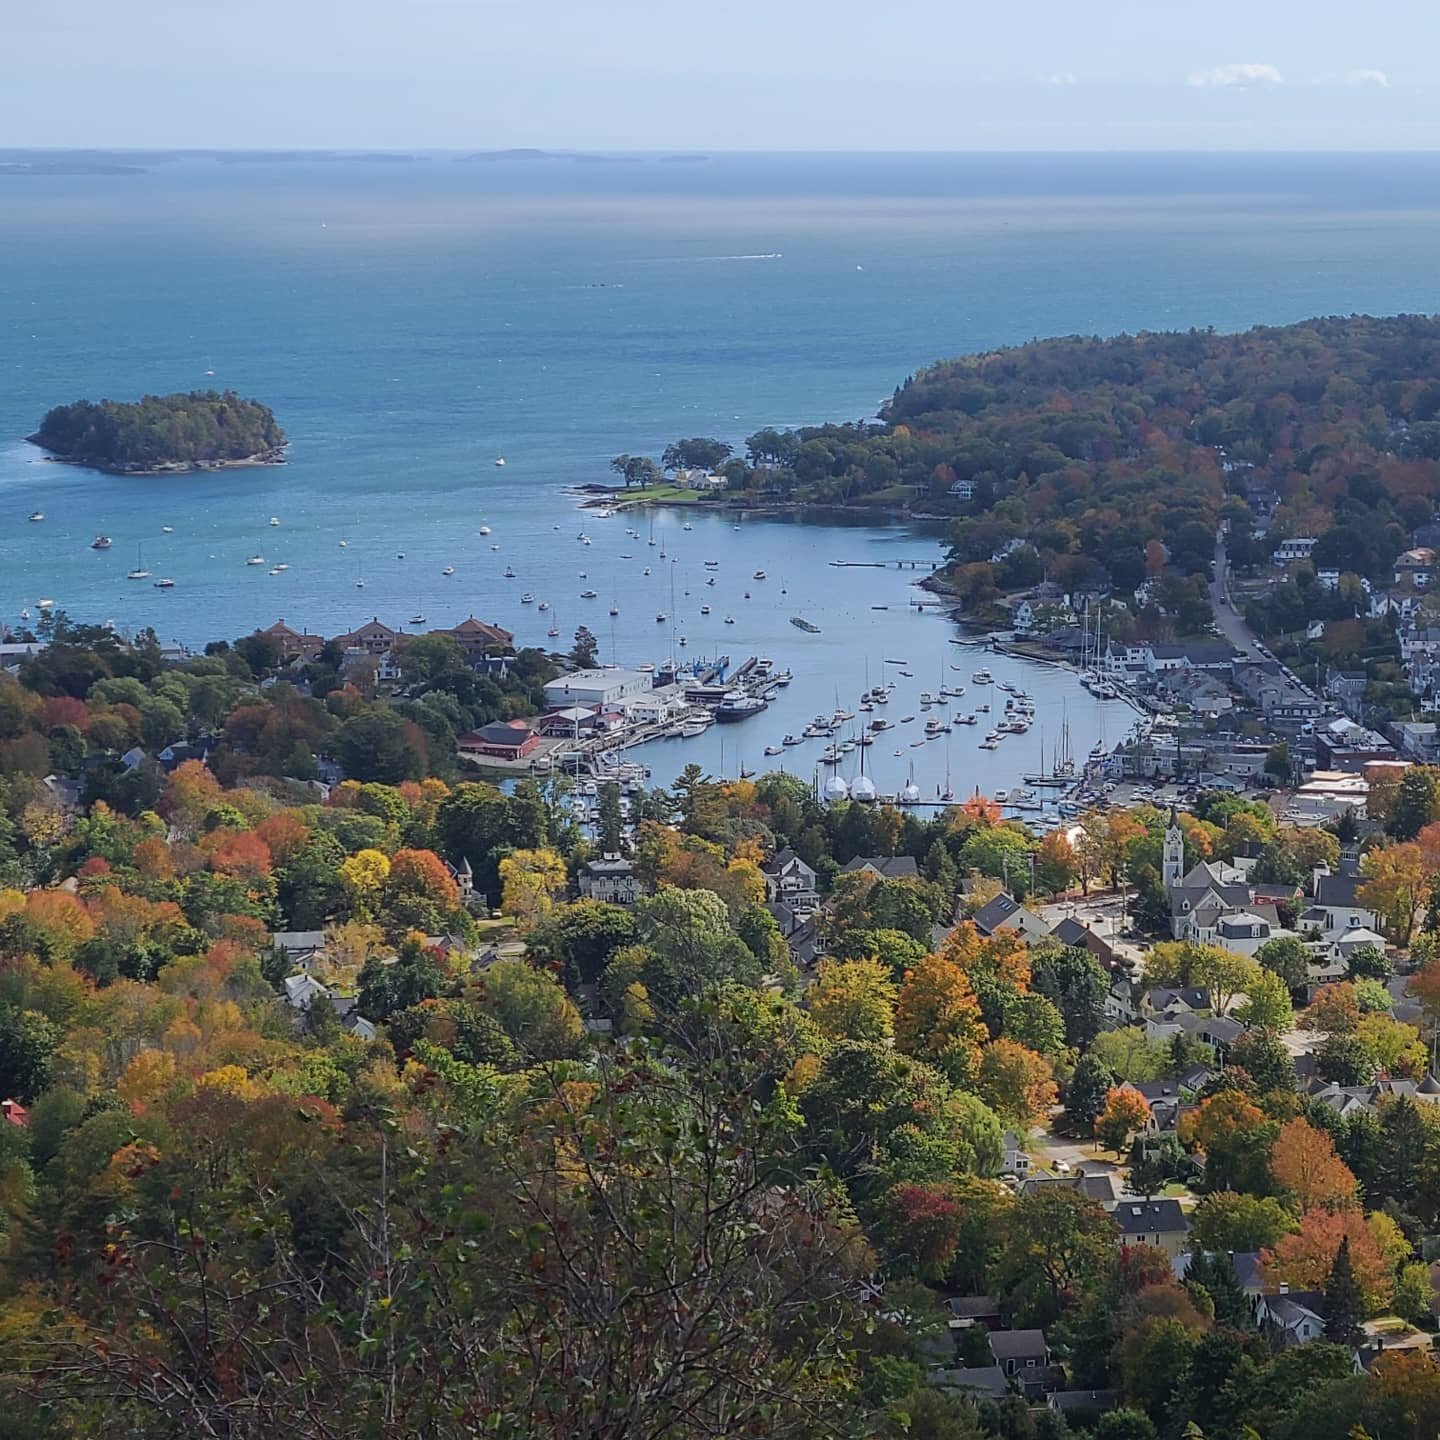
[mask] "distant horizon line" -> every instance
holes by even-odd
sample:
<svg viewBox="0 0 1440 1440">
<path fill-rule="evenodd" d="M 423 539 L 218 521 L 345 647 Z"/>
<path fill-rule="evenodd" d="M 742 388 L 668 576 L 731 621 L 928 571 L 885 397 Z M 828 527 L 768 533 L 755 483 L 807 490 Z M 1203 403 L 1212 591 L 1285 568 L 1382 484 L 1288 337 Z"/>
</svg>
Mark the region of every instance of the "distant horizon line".
<svg viewBox="0 0 1440 1440">
<path fill-rule="evenodd" d="M 730 147 L 726 146 L 592 147 L 557 145 L 348 145 L 180 144 L 174 145 L 34 144 L 0 143 L 0 155 L 231 156 L 491 156 L 517 159 L 624 156 L 690 160 L 724 156 L 1005 157 L 1021 156 L 1086 157 L 1187 155 L 1200 156 L 1406 156 L 1440 154 L 1440 145 L 1400 146 L 1164 147 L 1047 148 L 1030 146 L 904 149 L 900 148 Z"/>
</svg>

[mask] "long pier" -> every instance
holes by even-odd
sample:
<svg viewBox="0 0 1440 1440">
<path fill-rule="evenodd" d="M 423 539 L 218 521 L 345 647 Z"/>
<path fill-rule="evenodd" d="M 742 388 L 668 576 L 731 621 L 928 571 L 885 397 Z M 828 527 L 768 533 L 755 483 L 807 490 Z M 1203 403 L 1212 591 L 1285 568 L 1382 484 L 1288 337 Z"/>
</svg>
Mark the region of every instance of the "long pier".
<svg viewBox="0 0 1440 1440">
<path fill-rule="evenodd" d="M 834 568 L 859 568 L 924 570 L 933 572 L 939 568 L 941 562 L 931 559 L 905 559 L 901 558 L 890 561 L 864 561 L 860 562 L 840 560 L 832 560 L 827 563 Z"/>
</svg>

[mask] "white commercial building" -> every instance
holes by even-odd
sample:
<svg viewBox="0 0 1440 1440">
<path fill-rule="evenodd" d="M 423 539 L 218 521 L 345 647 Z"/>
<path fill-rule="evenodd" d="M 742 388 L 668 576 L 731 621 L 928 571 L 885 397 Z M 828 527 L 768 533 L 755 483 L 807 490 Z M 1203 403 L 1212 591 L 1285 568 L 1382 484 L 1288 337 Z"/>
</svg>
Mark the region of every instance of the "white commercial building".
<svg viewBox="0 0 1440 1440">
<path fill-rule="evenodd" d="M 648 673 L 612 668 L 598 668 L 577 671 L 548 682 L 545 686 L 547 704 L 554 708 L 582 706 L 591 707 L 611 707 L 628 697 L 648 693 L 654 684 Z"/>
</svg>

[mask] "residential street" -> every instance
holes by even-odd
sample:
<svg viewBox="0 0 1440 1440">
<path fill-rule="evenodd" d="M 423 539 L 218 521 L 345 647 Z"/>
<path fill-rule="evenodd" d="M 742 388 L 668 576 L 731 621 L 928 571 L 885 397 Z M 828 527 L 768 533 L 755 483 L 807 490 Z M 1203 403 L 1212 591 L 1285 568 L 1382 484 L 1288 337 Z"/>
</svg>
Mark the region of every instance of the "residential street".
<svg viewBox="0 0 1440 1440">
<path fill-rule="evenodd" d="M 1258 640 L 1249 630 L 1242 616 L 1229 602 L 1229 577 L 1228 560 L 1223 531 L 1217 531 L 1212 580 L 1210 586 L 1212 606 L 1217 628 L 1236 650 L 1254 654 Z"/>
</svg>

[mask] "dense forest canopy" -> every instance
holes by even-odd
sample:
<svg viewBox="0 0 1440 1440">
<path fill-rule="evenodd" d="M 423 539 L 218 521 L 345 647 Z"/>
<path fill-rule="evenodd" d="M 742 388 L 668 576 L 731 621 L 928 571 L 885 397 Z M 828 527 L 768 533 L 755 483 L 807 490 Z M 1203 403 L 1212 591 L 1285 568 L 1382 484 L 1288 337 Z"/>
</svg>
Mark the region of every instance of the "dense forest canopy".
<svg viewBox="0 0 1440 1440">
<path fill-rule="evenodd" d="M 628 907 L 577 894 L 591 861 L 626 846 L 619 791 L 605 785 L 592 835 L 578 825 L 568 776 L 521 779 L 505 792 L 457 770 L 454 734 L 483 715 L 526 715 L 542 702 L 550 658 L 523 650 L 500 676 L 472 674 L 451 636 L 416 637 L 400 652 L 405 694 L 383 692 L 333 644 L 303 663 L 256 634 L 171 665 L 150 633 L 132 642 L 53 614 L 46 648 L 0 679 L 0 1428 L 5 1440 L 477 1440 L 1341 1440 L 1432 1440 L 1440 1431 L 1440 1366 L 1387 1338 L 1433 1314 L 1428 1257 L 1440 1225 L 1440 1108 L 1397 1092 L 1340 1113 L 1301 1079 L 1286 1038 L 1297 1024 L 1316 1033 L 1315 1073 L 1339 1085 L 1421 1081 L 1440 1008 L 1440 773 L 1423 767 L 1372 785 L 1358 897 L 1418 966 L 1409 984 L 1426 1031 L 1391 1014 L 1391 959 L 1374 944 L 1351 950 L 1343 978 L 1307 994 L 1311 952 L 1292 934 L 1247 955 L 1168 938 L 1145 953 L 1146 984 L 1206 989 L 1247 1027 L 1223 1057 L 1177 1025 L 1171 1038 L 1107 1022 L 1110 973 L 1087 948 L 961 921 L 1009 887 L 1036 908 L 1068 891 L 1124 886 L 1141 931 L 1170 935 L 1160 859 L 1170 825 L 1180 827 L 1184 868 L 1251 857 L 1254 877 L 1299 907 L 1305 878 L 1336 867 L 1359 822 L 1292 828 L 1261 801 L 1210 791 L 1177 817 L 1148 804 L 1084 812 L 1073 830 L 1039 836 L 979 795 L 944 812 L 820 801 L 800 777 L 777 773 L 726 782 L 689 765 L 670 788 L 631 795 L 629 850 L 640 892 Z M 1006 1137 L 1045 1127 L 1068 1147 L 1092 1135 L 1144 1196 L 1185 1197 L 1192 1252 L 1186 1260 L 1123 1234 L 1101 1202 L 1067 1184 L 1005 1182 Z M 1011 1332 L 1043 1330 L 1050 1359 L 994 1398 L 928 1383 L 941 1365 L 988 1370 L 995 1353 L 987 1326 L 956 1327 L 946 1296 L 994 1297 Z M 1277 1350 L 1261 1331 L 1229 1255 L 1248 1254 L 1269 1292 L 1326 1294 L 1324 1337 Z M 762 868 L 783 852 L 812 867 L 822 962 L 802 970 L 781 931 Z M 1189 1096 L 1171 1131 L 1151 1133 L 1146 1083 Z M 1052 1411 L 1041 1394 L 1061 1385 L 1110 1407 L 1101 1415 Z M 1385 1351 L 1356 1371 L 1361 1324 L 1384 1325 Z M 887 876 L 856 857 L 909 858 Z M 1427 927 L 1414 935 L 1417 891 L 1429 893 Z M 1034 1138 L 1038 1170 L 1057 1152 Z"/>
<path fill-rule="evenodd" d="M 146 397 L 137 402 L 79 401 L 50 409 L 31 440 L 59 457 L 105 469 L 132 471 L 232 463 L 256 459 L 277 460 L 287 439 L 268 407 L 230 392 L 206 391 Z"/>
<path fill-rule="evenodd" d="M 1024 553 L 996 578 L 1002 588 L 1048 575 L 1066 588 L 1135 589 L 1163 563 L 1182 575 L 1203 573 L 1212 555 L 1216 522 L 1226 516 L 1246 538 L 1257 492 L 1274 498 L 1269 536 L 1334 534 L 1321 550 L 1343 568 L 1378 577 L 1407 542 L 1408 529 L 1431 518 L 1440 489 L 1440 320 L 1422 316 L 1323 318 L 1229 335 L 1206 331 L 1049 339 L 938 363 L 905 380 L 875 421 L 757 431 L 723 468 L 731 496 L 918 511 L 955 516 L 950 537 L 954 565 L 988 567 L 1009 542 L 1024 539 Z M 1242 548 L 1230 558 L 1241 566 L 1254 559 Z"/>
</svg>

